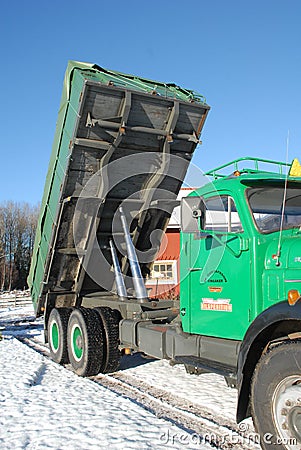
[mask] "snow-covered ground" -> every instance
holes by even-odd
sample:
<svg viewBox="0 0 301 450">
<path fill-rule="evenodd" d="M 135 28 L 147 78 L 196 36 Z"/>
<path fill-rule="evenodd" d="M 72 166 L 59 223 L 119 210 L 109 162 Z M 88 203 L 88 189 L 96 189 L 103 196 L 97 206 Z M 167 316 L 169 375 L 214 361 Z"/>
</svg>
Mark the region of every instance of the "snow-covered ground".
<svg viewBox="0 0 301 450">
<path fill-rule="evenodd" d="M 31 316 L 34 322 L 32 306 L 0 308 L 0 328 L 3 338 L 0 342 L 0 449 L 60 449 L 84 450 L 104 448 L 117 449 L 207 449 L 211 447 L 203 442 L 202 436 L 196 436 L 195 432 L 163 418 L 136 402 L 88 379 L 81 378 L 70 371 L 58 365 L 17 339 L 18 334 L 33 336 L 43 343 L 42 321 L 38 321 L 27 329 L 26 325 Z M 137 358 L 129 356 L 122 361 L 121 376 L 127 375 L 187 401 L 234 423 L 237 394 L 235 390 L 227 387 L 223 378 L 213 374 L 205 374 L 200 376 L 188 375 L 183 367 L 179 366 L 172 367 L 165 361 L 150 360 L 137 366 Z M 250 420 L 245 425 L 252 432 L 252 424 Z"/>
</svg>

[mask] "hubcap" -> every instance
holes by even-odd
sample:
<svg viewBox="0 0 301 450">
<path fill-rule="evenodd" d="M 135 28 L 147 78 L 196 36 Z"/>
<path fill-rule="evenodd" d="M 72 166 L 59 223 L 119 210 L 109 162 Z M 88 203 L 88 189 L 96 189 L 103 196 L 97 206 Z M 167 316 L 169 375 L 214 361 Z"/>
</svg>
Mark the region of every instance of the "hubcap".
<svg viewBox="0 0 301 450">
<path fill-rule="evenodd" d="M 77 325 L 73 325 L 71 333 L 72 339 L 72 352 L 74 357 L 76 361 L 80 361 L 82 357 L 83 353 L 83 339 L 82 332 L 79 326 Z"/>
<path fill-rule="evenodd" d="M 51 325 L 51 345 L 53 350 L 56 351 L 58 350 L 59 346 L 59 331 L 57 323 L 54 320 Z"/>
<path fill-rule="evenodd" d="M 301 379 L 300 375 L 293 375 L 285 378 L 278 384 L 273 395 L 272 404 L 274 421 L 283 447 L 290 450 L 299 450 L 301 443 Z"/>
<path fill-rule="evenodd" d="M 301 406 L 295 406 L 289 411 L 288 418 L 288 423 L 289 427 L 292 431 L 293 436 L 300 442 L 301 442 Z"/>
</svg>

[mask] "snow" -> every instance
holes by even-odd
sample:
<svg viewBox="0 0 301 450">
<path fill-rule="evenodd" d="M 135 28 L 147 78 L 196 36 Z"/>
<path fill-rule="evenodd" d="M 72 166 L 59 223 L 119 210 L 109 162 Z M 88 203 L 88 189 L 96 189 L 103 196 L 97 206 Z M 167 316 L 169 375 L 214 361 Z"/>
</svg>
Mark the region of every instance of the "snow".
<svg viewBox="0 0 301 450">
<path fill-rule="evenodd" d="M 2 450 L 11 449 L 50 449 L 69 450 L 106 448 L 115 449 L 188 449 L 192 448 L 205 449 L 212 448 L 207 444 L 196 442 L 189 431 L 174 424 L 170 421 L 156 415 L 139 404 L 96 383 L 91 380 L 79 377 L 69 370 L 55 363 L 17 339 L 18 334 L 26 332 L 27 336 L 33 336 L 43 343 L 42 320 L 26 328 L 30 319 L 35 321 L 32 306 L 18 307 L 0 308 L 0 328 L 3 338 L 0 342 L 0 402 L 1 406 L 0 421 L 0 446 Z M 206 374 L 199 376 L 187 374 L 182 366 L 171 367 L 166 361 L 148 360 L 143 364 L 136 365 L 137 357 L 129 356 L 122 363 L 123 370 L 119 374 L 126 374 L 143 381 L 204 408 L 214 412 L 219 416 L 234 421 L 237 395 L 236 390 L 227 387 L 223 378 L 213 374 Z"/>
<path fill-rule="evenodd" d="M 13 299 L 17 298 L 26 297 L 29 299 L 30 299 L 30 294 L 28 290 L 23 291 L 19 290 L 14 290 L 16 291 L 11 291 L 3 292 L 3 290 L 0 294 L 0 299 Z"/>
<path fill-rule="evenodd" d="M 203 406 L 218 413 L 223 416 L 235 421 L 236 412 L 237 390 L 227 387 L 224 378 L 214 374 L 190 375 L 186 373 L 184 366 L 180 365 L 170 367 L 169 363 L 163 359 L 146 365 L 140 366 L 138 371 L 135 367 L 127 370 L 126 372 L 147 380 L 150 384 L 158 386 L 171 393 L 177 393 L 177 396 Z M 151 366 L 153 370 L 150 370 Z"/>
</svg>

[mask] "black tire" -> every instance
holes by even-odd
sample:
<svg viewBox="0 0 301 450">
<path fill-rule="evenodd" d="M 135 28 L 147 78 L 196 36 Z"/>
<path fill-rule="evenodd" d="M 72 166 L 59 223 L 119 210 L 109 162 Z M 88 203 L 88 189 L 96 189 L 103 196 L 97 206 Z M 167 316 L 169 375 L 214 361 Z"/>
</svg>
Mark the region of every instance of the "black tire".
<svg viewBox="0 0 301 450">
<path fill-rule="evenodd" d="M 69 359 L 73 369 L 79 376 L 87 377 L 95 375 L 103 371 L 103 366 L 104 344 L 102 324 L 98 314 L 92 309 L 79 308 L 74 310 L 70 316 L 68 326 L 68 330 L 67 339 Z"/>
<path fill-rule="evenodd" d="M 277 450 L 301 448 L 301 341 L 285 341 L 276 345 L 261 357 L 255 369 L 252 381 L 251 392 L 251 401 L 252 415 L 255 428 L 261 438 L 261 445 L 264 450 Z"/>
<path fill-rule="evenodd" d="M 72 311 L 72 308 L 53 308 L 50 314 L 48 322 L 47 327 L 49 346 L 50 352 L 50 356 L 52 360 L 60 364 L 68 364 L 69 360 L 67 346 L 67 331 L 69 318 Z"/>
<path fill-rule="evenodd" d="M 118 370 L 121 358 L 121 353 L 118 348 L 119 344 L 119 322 L 121 318 L 120 314 L 117 310 L 113 310 L 108 307 L 99 307 L 94 309 L 99 315 L 101 319 L 104 332 L 104 364 L 102 373 L 110 373 L 114 372 Z"/>
</svg>

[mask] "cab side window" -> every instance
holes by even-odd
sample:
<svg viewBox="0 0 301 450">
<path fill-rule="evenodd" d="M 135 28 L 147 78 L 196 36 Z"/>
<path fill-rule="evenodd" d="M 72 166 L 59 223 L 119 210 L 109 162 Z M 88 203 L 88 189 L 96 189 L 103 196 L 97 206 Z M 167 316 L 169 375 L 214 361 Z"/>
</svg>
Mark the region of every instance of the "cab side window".
<svg viewBox="0 0 301 450">
<path fill-rule="evenodd" d="M 206 224 L 205 229 L 208 230 L 220 232 L 234 232 L 238 233 L 243 232 L 243 228 L 234 202 L 233 198 L 227 195 L 223 195 L 210 198 L 205 201 L 206 209 Z"/>
</svg>

